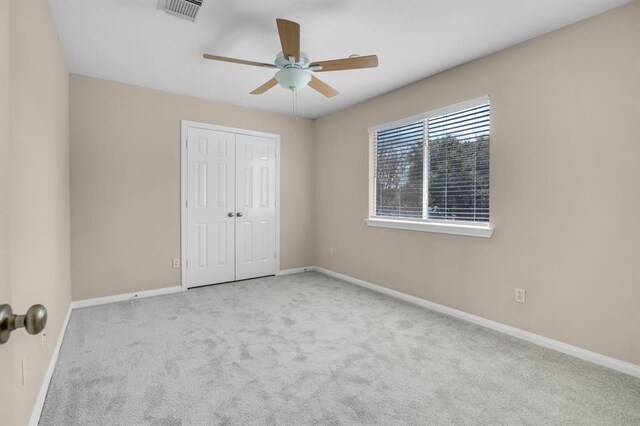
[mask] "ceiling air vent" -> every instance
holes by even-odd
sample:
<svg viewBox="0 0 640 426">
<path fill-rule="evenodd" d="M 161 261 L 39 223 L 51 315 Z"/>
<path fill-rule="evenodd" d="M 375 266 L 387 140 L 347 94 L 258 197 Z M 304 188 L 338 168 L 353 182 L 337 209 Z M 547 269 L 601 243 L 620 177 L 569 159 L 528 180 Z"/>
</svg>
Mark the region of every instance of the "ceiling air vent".
<svg viewBox="0 0 640 426">
<path fill-rule="evenodd" d="M 193 22 L 195 20 L 197 13 L 201 6 L 203 0 L 159 0 L 158 4 L 158 8 L 163 10 L 167 13 Z"/>
</svg>

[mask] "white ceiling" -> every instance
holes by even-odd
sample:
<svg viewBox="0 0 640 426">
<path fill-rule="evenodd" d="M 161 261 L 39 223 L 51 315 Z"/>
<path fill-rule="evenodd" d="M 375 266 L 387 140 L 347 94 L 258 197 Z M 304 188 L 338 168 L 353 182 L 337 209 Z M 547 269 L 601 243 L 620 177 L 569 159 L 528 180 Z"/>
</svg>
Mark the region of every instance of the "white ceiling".
<svg viewBox="0 0 640 426">
<path fill-rule="evenodd" d="M 307 87 L 298 94 L 298 114 L 304 117 L 316 118 L 384 93 L 442 71 L 629 2 L 631 0 L 205 0 L 194 24 L 157 10 L 157 0 L 49 0 L 70 72 L 260 109 L 286 113 L 292 110 L 292 94 L 277 86 L 259 97 L 248 93 L 274 76 L 274 70 L 206 60 L 201 57 L 203 52 L 271 63 L 280 49 L 275 18 L 285 18 L 301 23 L 302 49 L 314 60 L 341 58 L 354 54 L 378 54 L 380 68 L 315 74 L 338 90 L 341 94 L 329 100 Z"/>
</svg>

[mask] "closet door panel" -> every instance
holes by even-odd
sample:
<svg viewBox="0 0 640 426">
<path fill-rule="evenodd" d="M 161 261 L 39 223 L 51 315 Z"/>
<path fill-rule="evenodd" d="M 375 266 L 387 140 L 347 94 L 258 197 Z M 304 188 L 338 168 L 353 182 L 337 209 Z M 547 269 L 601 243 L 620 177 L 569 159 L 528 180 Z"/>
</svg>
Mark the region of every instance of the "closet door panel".
<svg viewBox="0 0 640 426">
<path fill-rule="evenodd" d="M 276 230 L 275 187 L 276 163 L 275 159 L 276 145 L 275 140 L 268 138 L 244 135 L 236 135 L 236 142 L 236 280 L 275 274 L 276 245 L 275 240 Z"/>
<path fill-rule="evenodd" d="M 186 278 L 188 287 L 192 287 L 235 280 L 235 216 L 229 216 L 235 214 L 235 134 L 192 127 L 187 130 L 187 204 L 186 208 L 187 222 L 187 259 Z"/>
</svg>

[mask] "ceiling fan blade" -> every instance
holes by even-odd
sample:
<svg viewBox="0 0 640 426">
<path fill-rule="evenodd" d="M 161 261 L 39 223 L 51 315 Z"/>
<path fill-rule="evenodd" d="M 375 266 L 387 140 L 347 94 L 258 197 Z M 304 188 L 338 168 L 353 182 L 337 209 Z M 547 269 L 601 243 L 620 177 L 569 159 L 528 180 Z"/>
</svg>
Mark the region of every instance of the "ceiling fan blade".
<svg viewBox="0 0 640 426">
<path fill-rule="evenodd" d="M 314 89 L 328 98 L 334 97 L 339 94 L 339 92 L 327 84 L 317 78 L 312 76 L 310 81 L 308 85 Z"/>
<path fill-rule="evenodd" d="M 214 55 L 204 53 L 203 56 L 206 59 L 214 60 L 233 63 L 248 65 L 255 66 L 270 68 L 277 68 L 275 65 L 271 64 L 244 60 Z"/>
<path fill-rule="evenodd" d="M 299 62 L 300 58 L 300 25 L 297 23 L 283 19 L 276 19 L 283 54 L 286 59 L 293 57 L 295 58 L 295 62 Z"/>
<path fill-rule="evenodd" d="M 253 95 L 259 94 L 262 94 L 273 87 L 278 84 L 276 79 L 274 78 L 273 78 L 268 81 L 262 85 L 251 92 L 249 93 Z"/>
<path fill-rule="evenodd" d="M 348 58 L 315 62 L 312 63 L 308 66 L 313 70 L 317 72 L 335 71 L 366 68 L 373 68 L 378 66 L 378 59 L 376 55 L 370 55 L 366 56 L 357 56 Z M 322 67 L 318 70 L 314 70 L 313 67 Z"/>
</svg>

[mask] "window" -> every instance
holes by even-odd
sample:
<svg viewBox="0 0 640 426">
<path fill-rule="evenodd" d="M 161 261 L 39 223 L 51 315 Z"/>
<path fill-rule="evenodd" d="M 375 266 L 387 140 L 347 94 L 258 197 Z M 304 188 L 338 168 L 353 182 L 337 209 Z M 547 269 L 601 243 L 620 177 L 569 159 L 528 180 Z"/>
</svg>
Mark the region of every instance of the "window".
<svg viewBox="0 0 640 426">
<path fill-rule="evenodd" d="M 489 175 L 490 105 L 489 98 L 485 97 L 398 122 L 380 126 L 370 129 L 371 144 L 370 157 L 370 210 L 369 225 L 452 233 L 488 237 L 493 232 L 489 225 Z"/>
</svg>

